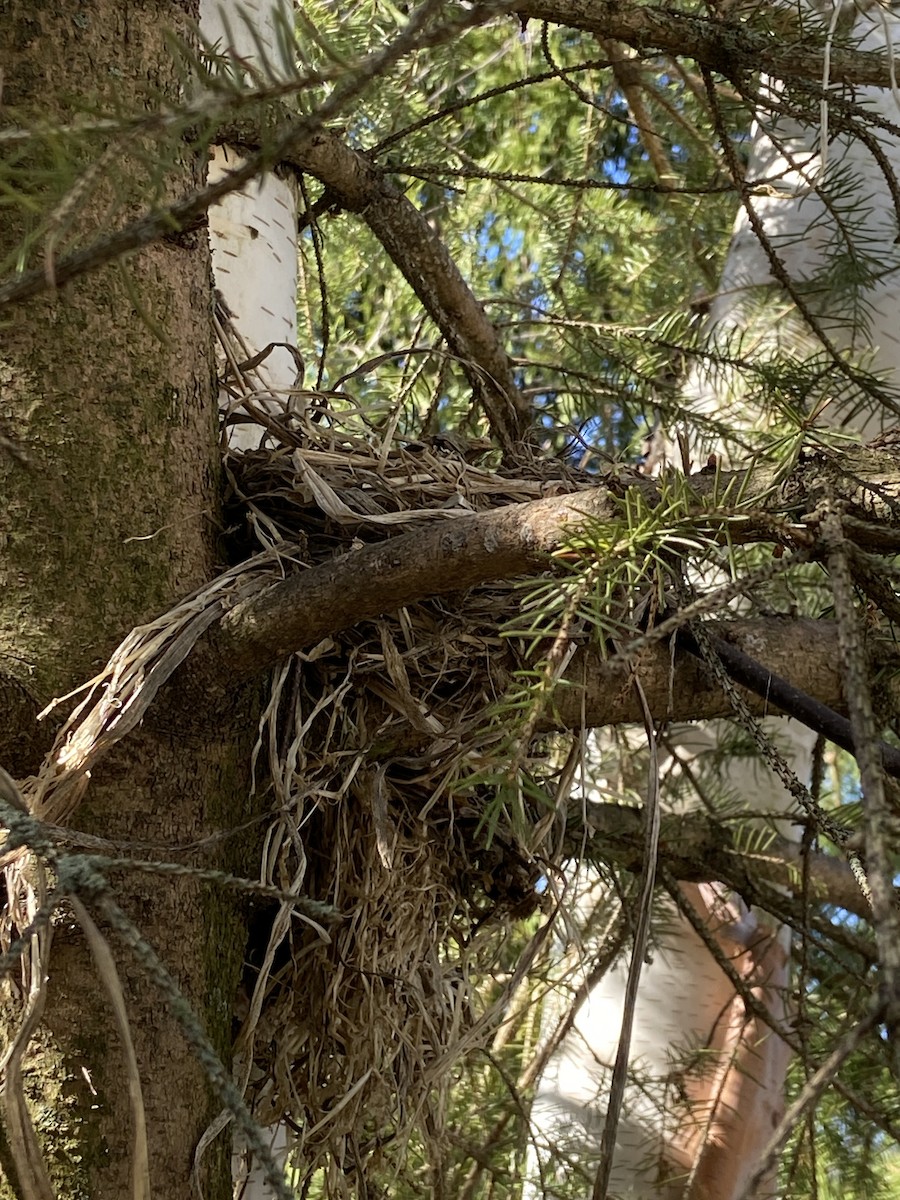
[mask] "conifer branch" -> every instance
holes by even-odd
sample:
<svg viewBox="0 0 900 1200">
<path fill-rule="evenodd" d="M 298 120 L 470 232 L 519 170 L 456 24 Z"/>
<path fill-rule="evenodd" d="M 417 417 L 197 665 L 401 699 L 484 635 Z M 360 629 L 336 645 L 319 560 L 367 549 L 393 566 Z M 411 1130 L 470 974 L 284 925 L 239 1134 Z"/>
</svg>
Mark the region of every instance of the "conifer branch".
<svg viewBox="0 0 900 1200">
<path fill-rule="evenodd" d="M 757 73 L 763 63 L 768 76 L 779 79 L 820 82 L 823 77 L 824 51 L 814 44 L 815 30 L 804 29 L 789 8 L 770 14 L 782 24 L 763 33 L 743 23 L 690 13 L 662 5 L 636 5 L 620 0 L 519 0 L 508 8 L 524 21 L 535 19 L 592 33 L 599 38 L 619 40 L 643 54 L 655 51 L 692 59 L 727 78 Z M 829 79 L 834 83 L 891 87 L 891 70 L 886 53 L 832 48 L 830 55 Z"/>
<path fill-rule="evenodd" d="M 777 835 L 759 849 L 743 849 L 731 835 L 728 824 L 703 812 L 663 815 L 659 844 L 660 859 L 674 878 L 682 882 L 721 881 L 740 894 L 752 894 L 753 881 L 761 879 L 799 894 L 804 851 L 798 843 Z M 642 810 L 617 804 L 588 805 L 584 815 L 594 844 L 589 843 L 589 853 L 634 872 L 641 869 L 643 846 Z M 844 908 L 865 920 L 871 920 L 871 912 L 847 863 L 837 856 L 813 852 L 807 856 L 812 901 Z M 572 827 L 567 830 L 574 851 L 581 833 L 577 821 L 578 813 L 572 813 Z"/>
</svg>

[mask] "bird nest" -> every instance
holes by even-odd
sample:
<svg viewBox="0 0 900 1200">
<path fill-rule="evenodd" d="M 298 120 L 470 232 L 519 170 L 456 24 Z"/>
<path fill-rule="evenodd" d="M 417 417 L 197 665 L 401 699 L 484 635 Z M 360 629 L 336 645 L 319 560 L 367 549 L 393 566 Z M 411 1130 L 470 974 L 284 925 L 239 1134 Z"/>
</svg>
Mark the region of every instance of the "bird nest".
<svg viewBox="0 0 900 1200">
<path fill-rule="evenodd" d="M 247 1014 L 237 1045 L 254 1111 L 262 1122 L 284 1121 L 291 1127 L 305 1178 L 324 1170 L 326 1193 L 337 1194 L 388 1168 L 415 1128 L 427 1144 L 440 1142 L 448 1081 L 463 1055 L 494 1037 L 525 970 L 513 971 L 499 990 L 481 987 L 514 923 L 540 906 L 539 882 L 548 868 L 502 818 L 492 771 L 517 789 L 509 763 L 510 717 L 498 717 L 514 674 L 528 663 L 524 646 L 502 630 L 524 600 L 521 587 L 500 582 L 448 598 L 425 600 L 325 639 L 284 661 L 275 673 L 256 751 L 266 755 L 275 816 L 265 838 L 262 878 L 267 884 L 332 905 L 340 916 L 326 931 L 291 918 L 288 902 L 260 914 L 248 982 Z M 242 556 L 264 549 L 284 557 L 286 570 L 316 564 L 416 526 L 581 487 L 588 481 L 559 462 L 538 461 L 513 477 L 484 465 L 485 445 L 444 437 L 391 444 L 341 423 L 334 413 L 321 410 L 269 424 L 268 447 L 226 457 L 233 542 Z M 518 962 L 528 962 L 546 935 L 536 932 Z M 549 789 L 561 756 L 542 759 Z"/>
</svg>

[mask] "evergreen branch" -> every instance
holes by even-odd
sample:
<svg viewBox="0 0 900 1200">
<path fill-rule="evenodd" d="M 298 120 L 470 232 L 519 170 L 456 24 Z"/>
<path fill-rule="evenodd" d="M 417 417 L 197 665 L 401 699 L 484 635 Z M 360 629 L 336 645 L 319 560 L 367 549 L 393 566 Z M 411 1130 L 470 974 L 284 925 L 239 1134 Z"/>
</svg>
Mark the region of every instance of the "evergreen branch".
<svg viewBox="0 0 900 1200">
<path fill-rule="evenodd" d="M 52 276 L 43 268 L 32 269 L 0 285 L 0 306 L 16 303 L 63 284 L 175 233 L 183 233 L 203 225 L 207 209 L 279 162 L 317 177 L 327 188 L 328 205 L 360 214 L 409 283 L 453 351 L 461 360 L 499 444 L 509 458 L 522 441 L 530 418 L 530 404 L 514 382 L 511 363 L 494 329 L 444 245 L 423 215 L 366 156 L 347 147 L 340 139 L 320 128 L 334 106 L 330 103 L 313 117 L 289 120 L 273 143 L 253 151 L 245 163 L 214 183 L 54 261 Z M 263 141 L 258 123 L 235 123 L 219 131 L 218 136 L 238 146 L 260 146 Z"/>
<path fill-rule="evenodd" d="M 219 662 L 227 663 L 234 678 L 246 678 L 268 668 L 285 655 L 358 623 L 429 597 L 456 593 L 490 581 L 538 574 L 550 567 L 551 555 L 566 548 L 575 532 L 591 523 L 609 522 L 619 517 L 621 485 L 602 486 L 471 515 L 437 517 L 433 525 L 364 547 L 289 577 L 237 605 L 209 636 Z M 867 523 L 853 526 L 854 541 L 870 545 L 897 524 L 894 496 L 900 486 L 900 465 L 887 455 L 861 449 L 836 454 L 819 452 L 801 460 L 788 476 L 780 466 L 760 466 L 751 471 L 691 475 L 682 520 L 736 542 L 809 540 L 810 534 L 795 519 L 781 528 L 775 517 L 813 510 L 823 487 L 834 481 L 852 514 L 865 514 Z M 663 500 L 656 482 L 635 476 L 628 483 L 651 511 Z M 724 508 L 721 496 L 742 496 L 740 509 Z"/>
<path fill-rule="evenodd" d="M 610 1083 L 606 1115 L 601 1142 L 600 1163 L 593 1182 L 592 1200 L 605 1200 L 616 1146 L 619 1122 L 625 1098 L 631 1052 L 631 1044 L 642 968 L 647 954 L 650 936 L 661 820 L 660 805 L 660 779 L 658 746 L 654 721 L 640 680 L 636 674 L 633 685 L 642 713 L 649 749 L 648 779 L 645 804 L 641 815 L 643 827 L 641 875 L 633 942 L 624 995 L 622 1023 Z"/>
<path fill-rule="evenodd" d="M 858 746 L 852 722 L 796 687 L 723 638 L 704 633 L 712 649 L 732 679 L 782 711 L 851 753 L 861 762 L 863 756 Z M 874 737 L 873 743 L 881 757 L 881 764 L 886 772 L 896 778 L 900 778 L 900 750 Z M 675 635 L 675 645 L 702 660 L 703 655 L 692 628 L 688 624 Z"/>
<path fill-rule="evenodd" d="M 849 831 L 824 810 L 805 784 L 799 778 L 751 712 L 744 696 L 737 688 L 724 664 L 718 656 L 705 630 L 696 625 L 694 632 L 697 652 L 730 701 L 735 716 L 754 740 L 762 758 L 782 784 L 788 794 L 794 798 L 817 830 L 824 832 L 840 847 L 846 844 Z"/>
<path fill-rule="evenodd" d="M 514 381 L 511 362 L 494 328 L 441 239 L 425 217 L 375 163 L 366 155 L 351 149 L 336 136 L 323 130 L 313 136 L 296 139 L 281 160 L 323 182 L 329 207 L 345 209 L 362 217 L 412 288 L 454 354 L 458 355 L 487 417 L 493 433 L 507 457 L 514 457 L 531 420 L 530 405 Z M 235 143 L 256 142 L 259 133 L 246 125 L 237 125 L 225 133 Z"/>
<path fill-rule="evenodd" d="M 786 27 L 764 32 L 749 28 L 747 24 L 701 15 L 662 5 L 634 5 L 615 0 L 518 0 L 506 7 L 524 21 L 534 19 L 589 32 L 600 38 L 620 40 L 644 55 L 654 51 L 690 58 L 729 79 L 758 72 L 762 63 L 768 76 L 785 80 L 822 81 L 825 61 L 824 49 L 810 43 L 810 29 L 802 29 L 788 9 L 778 12 Z M 889 88 L 892 81 L 888 55 L 878 52 L 831 48 L 829 78 L 833 84 L 868 85 Z"/>
<path fill-rule="evenodd" d="M 102 855 L 82 855 L 85 862 L 105 873 L 114 870 L 134 871 L 153 875 L 194 879 L 261 899 L 275 901 L 289 906 L 293 910 L 315 922 L 328 923 L 339 919 L 342 915 L 333 905 L 313 899 L 304 895 L 216 869 L 202 868 L 194 865 L 163 861 L 149 861 L 126 857 L 109 857 Z"/>
<path fill-rule="evenodd" d="M 806 853 L 801 845 L 787 838 L 774 837 L 758 850 L 742 849 L 734 842 L 728 823 L 703 812 L 663 815 L 659 840 L 659 859 L 673 878 L 681 882 L 722 882 L 741 896 L 748 896 L 759 879 L 798 894 L 802 887 L 801 871 L 808 866 L 810 899 L 816 903 L 840 907 L 865 920 L 871 920 L 871 911 L 861 894 L 852 870 L 839 857 L 821 853 Z M 641 809 L 612 803 L 588 805 L 583 814 L 592 839 L 587 857 L 614 864 L 634 873 L 642 867 L 644 852 L 644 833 Z M 568 814 L 567 851 L 580 856 L 581 832 L 577 820 L 580 813 L 574 809 Z"/>
<path fill-rule="evenodd" d="M 807 1082 L 799 1095 L 783 1115 L 762 1153 L 759 1164 L 752 1174 L 738 1200 L 752 1200 L 757 1194 L 757 1188 L 774 1167 L 792 1131 L 804 1114 L 819 1100 L 826 1088 L 833 1085 L 837 1072 L 849 1056 L 855 1052 L 869 1034 L 875 1029 L 882 1017 L 882 1004 L 872 1006 L 867 1014 L 847 1031 L 831 1053 Z"/>
<path fill-rule="evenodd" d="M 270 668 L 286 656 L 366 621 L 428 598 L 458 593 L 480 584 L 543 573 L 552 565 L 552 554 L 572 546 L 572 534 L 589 523 L 613 522 L 621 513 L 618 483 L 455 518 L 442 509 L 431 525 L 354 550 L 270 584 L 258 576 L 228 612 L 210 609 L 191 653 L 168 654 L 153 673 L 154 694 L 177 669 L 188 695 L 211 697 Z M 820 453 L 801 460 L 787 477 L 776 467 L 760 467 L 752 472 L 699 474 L 689 479 L 681 525 L 689 525 L 694 504 L 698 527 L 734 541 L 796 541 L 810 536 L 797 519 L 777 520 L 779 509 L 793 515 L 810 507 L 827 480 L 837 480 L 850 507 L 869 512 L 868 524 L 846 526 L 864 544 L 877 543 L 896 518 L 891 494 L 900 484 L 894 459 L 872 451 L 858 450 L 839 455 Z M 839 712 L 845 705 L 841 674 L 836 665 L 834 625 L 826 622 L 772 619 L 728 622 L 728 642 L 764 656 L 770 675 L 783 675 L 800 692 Z M 557 688 L 540 729 L 604 725 L 642 719 L 630 695 L 630 653 L 607 663 L 598 647 L 577 647 L 566 675 L 569 685 Z M 641 657 L 641 678 L 655 717 L 686 720 L 729 714 L 729 702 L 719 686 L 689 661 L 678 662 L 674 682 L 668 650 L 657 641 L 663 626 L 637 637 L 648 642 Z M 656 482 L 635 475 L 628 486 L 638 491 L 649 512 L 662 501 Z M 886 667 L 895 657 L 890 643 L 876 643 L 873 652 Z M 721 495 L 744 494 L 744 509 L 719 508 Z M 755 711 L 772 711 L 772 694 L 755 700 Z M 216 581 L 207 590 L 218 598 Z M 683 621 L 680 613 L 671 632 Z"/>
<path fill-rule="evenodd" d="M 384 48 L 367 56 L 343 77 L 323 104 L 309 118 L 283 112 L 278 134 L 266 142 L 257 128 L 249 139 L 239 126 L 218 131 L 222 139 L 259 146 L 242 166 L 178 201 L 145 216 L 52 263 L 52 268 L 33 268 L 0 285 L 0 307 L 28 299 L 174 234 L 182 234 L 203 225 L 207 209 L 278 163 L 288 163 L 321 179 L 329 190 L 331 203 L 361 213 L 417 294 L 452 349 L 462 360 L 476 394 L 480 397 L 495 436 L 508 458 L 521 443 L 530 419 L 530 407 L 513 380 L 511 366 L 494 330 L 445 248 L 424 217 L 368 160 L 350 150 L 322 129 L 393 63 L 412 50 L 436 45 L 468 27 L 482 23 L 503 7 L 497 2 L 478 5 L 430 28 L 429 21 L 445 7 L 437 0 L 430 0 L 415 11 L 401 33 Z"/>
<path fill-rule="evenodd" d="M 889 622 L 895 625 L 900 625 L 900 598 L 890 581 L 890 576 L 884 569 L 884 562 L 875 556 L 867 554 L 851 543 L 848 547 L 850 559 L 850 568 L 854 583 L 859 590 L 867 595 Z"/>
<path fill-rule="evenodd" d="M 406 139 L 415 133 L 459 112 L 494 98 L 561 77 L 560 69 L 532 74 L 452 102 L 382 139 L 366 152 L 372 157 L 383 155 L 392 146 Z M 609 66 L 607 59 L 595 59 L 582 62 L 566 69 L 563 73 L 567 75 Z"/>
<path fill-rule="evenodd" d="M 883 130 L 892 140 L 900 136 L 900 126 L 859 104 L 829 92 L 816 98 L 828 100 L 830 129 L 837 133 L 845 133 L 865 146 L 878 167 L 890 195 L 895 214 L 900 225 L 900 185 L 883 144 L 874 131 Z M 784 96 L 773 96 L 742 84 L 741 91 L 744 97 L 756 110 L 782 114 L 802 124 L 815 126 L 819 119 L 818 111 L 805 109 Z M 836 226 L 841 224 L 828 192 L 814 177 L 809 184 L 835 218 Z M 792 170 L 798 169 L 789 148 L 778 143 L 779 149 Z M 754 185 L 749 181 L 744 182 L 749 189 Z M 776 138 L 770 133 L 774 145 Z"/>
<path fill-rule="evenodd" d="M 264 1173 L 267 1186 L 278 1200 L 292 1200 L 293 1193 L 273 1156 L 264 1132 L 252 1115 L 243 1096 L 216 1052 L 195 1012 L 166 966 L 138 929 L 109 895 L 104 885 L 98 889 L 87 887 L 87 893 L 114 931 L 132 952 L 146 976 L 164 996 L 188 1043 L 198 1060 L 216 1097 L 232 1115 L 236 1126 L 252 1150 Z"/>
<path fill-rule="evenodd" d="M 446 163 L 420 163 L 392 160 L 389 167 L 392 172 L 430 181 L 443 181 L 449 179 L 475 179 L 483 181 L 533 185 L 579 191 L 587 191 L 687 195 L 717 195 L 734 193 L 737 189 L 733 183 L 715 183 L 704 185 L 676 186 L 662 182 L 644 182 L 633 180 L 612 180 L 585 178 L 571 178 L 557 175 L 551 172 L 540 174 L 509 171 L 497 171 L 477 166 L 454 165 Z M 770 194 L 768 180 L 756 181 L 750 186 L 759 188 L 761 196 Z"/>
<path fill-rule="evenodd" d="M 149 213 L 114 232 L 100 237 L 84 248 L 67 254 L 54 261 L 51 275 L 44 267 L 28 270 L 0 285 L 0 307 L 24 301 L 49 290 L 54 290 L 98 268 L 173 235 L 185 233 L 204 225 L 206 210 L 225 196 L 244 187 L 265 169 L 269 161 L 267 154 L 259 153 L 241 167 L 227 173 L 219 180 L 163 208 Z"/>
<path fill-rule="evenodd" d="M 885 390 L 847 360 L 826 330 L 824 322 L 814 313 L 796 280 L 792 277 L 768 233 L 747 186 L 744 170 L 723 119 L 711 71 L 704 66 L 701 71 L 705 83 L 714 126 L 720 142 L 727 167 L 738 191 L 748 223 L 765 255 L 773 278 L 789 298 L 809 330 L 828 355 L 835 368 L 852 384 L 896 412 L 896 403 Z M 818 413 L 814 410 L 809 420 L 814 420 Z"/>
<path fill-rule="evenodd" d="M 439 519 L 437 524 L 365 547 L 291 577 L 262 594 L 258 606 L 237 606 L 225 619 L 214 641 L 222 662 L 228 662 L 235 675 L 253 675 L 292 651 L 317 642 L 321 637 L 427 597 L 460 592 L 479 583 L 541 572 L 549 565 L 551 553 L 561 548 L 571 530 L 589 519 L 612 520 L 617 510 L 615 497 L 609 489 L 603 487 L 511 506 L 472 516 Z"/>
<path fill-rule="evenodd" d="M 661 189 L 667 191 L 676 178 L 672 165 L 644 97 L 645 85 L 644 72 L 641 65 L 625 46 L 612 39 L 605 39 L 602 44 L 610 56 L 613 73 L 625 98 L 635 126 L 654 169 Z"/>
</svg>

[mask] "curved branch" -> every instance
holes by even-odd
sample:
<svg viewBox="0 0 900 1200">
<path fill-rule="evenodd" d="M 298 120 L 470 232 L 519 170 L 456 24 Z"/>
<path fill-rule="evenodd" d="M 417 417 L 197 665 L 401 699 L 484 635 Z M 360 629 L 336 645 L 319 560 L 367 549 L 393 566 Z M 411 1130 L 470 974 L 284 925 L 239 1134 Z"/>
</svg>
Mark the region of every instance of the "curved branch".
<svg viewBox="0 0 900 1200">
<path fill-rule="evenodd" d="M 561 686 L 553 694 L 553 704 L 541 724 L 540 729 L 598 728 L 609 725 L 640 722 L 641 714 L 630 687 L 631 672 L 636 670 L 656 720 L 687 721 L 733 717 L 730 700 L 700 661 L 685 654 L 672 657 L 668 644 L 645 649 L 636 664 L 610 664 L 596 648 L 583 647 L 575 654 Z M 843 681 L 838 660 L 837 625 L 832 621 L 775 617 L 705 623 L 704 629 L 738 649 L 751 649 L 800 692 L 837 712 L 844 710 Z M 773 700 L 748 691 L 744 694 L 751 711 L 758 715 L 796 715 L 784 709 Z"/>
<path fill-rule="evenodd" d="M 821 83 L 825 65 L 823 50 L 809 46 L 810 29 L 804 30 L 788 9 L 784 10 L 783 27 L 765 33 L 751 30 L 745 24 L 678 11 L 670 6 L 640 5 L 621 0 L 518 0 L 508 8 L 522 20 L 535 19 L 590 32 L 600 38 L 620 40 L 640 52 L 659 51 L 680 57 L 689 57 L 730 79 L 744 73 L 756 74 L 763 64 L 766 74 L 777 79 L 799 79 Z M 832 83 L 891 87 L 891 71 L 887 53 L 833 48 L 828 75 Z"/>
<path fill-rule="evenodd" d="M 531 574 L 547 569 L 550 556 L 586 518 L 611 519 L 616 511 L 614 497 L 608 489 L 600 487 L 563 496 L 507 506 L 473 516 L 439 518 L 437 523 L 348 553 L 288 578 L 233 609 L 210 636 L 227 674 L 245 678 L 264 670 L 292 652 L 313 645 L 326 636 L 422 599 L 459 592 L 481 583 Z"/>
<path fill-rule="evenodd" d="M 442 241 L 422 213 L 407 198 L 401 189 L 366 154 L 353 150 L 332 133 L 322 130 L 313 133 L 301 132 L 281 155 L 281 163 L 317 178 L 326 187 L 326 203 L 357 214 L 367 224 L 411 287 L 454 354 L 458 356 L 500 446 L 508 457 L 522 441 L 531 421 L 531 406 L 514 381 L 511 362 L 495 329 Z M 239 146 L 260 144 L 260 130 L 251 122 L 237 122 L 220 133 L 224 139 Z"/>
<path fill-rule="evenodd" d="M 562 549 L 584 523 L 613 520 L 620 510 L 621 482 L 612 479 L 611 484 L 459 517 L 435 513 L 435 523 L 380 543 L 371 544 L 291 576 L 235 607 L 209 635 L 226 678 L 246 678 L 265 670 L 285 656 L 355 624 L 427 598 L 461 592 L 478 584 L 535 574 L 549 567 L 551 554 Z M 814 540 L 816 506 L 824 488 L 831 486 L 846 504 L 849 536 L 866 544 L 900 525 L 900 460 L 881 453 L 858 448 L 841 453 L 817 452 L 801 460 L 789 477 L 779 479 L 776 466 L 764 465 L 749 472 L 701 472 L 684 482 L 690 489 L 681 496 L 685 520 L 695 506 L 696 520 L 712 537 L 726 525 L 732 541 Z M 657 506 L 662 495 L 659 483 L 635 475 L 627 485 L 642 492 L 649 507 Z M 810 528 L 786 520 L 784 514 L 809 513 Z M 723 496 L 742 495 L 740 510 L 725 507 Z"/>
<path fill-rule="evenodd" d="M 831 708 L 762 664 L 726 639 L 706 634 L 713 649 L 731 678 L 806 726 L 856 756 L 856 743 L 850 721 L 837 713 Z M 885 770 L 894 777 L 900 777 L 900 750 L 883 742 L 880 744 L 881 763 Z M 699 659 L 703 656 L 689 625 L 676 635 L 676 645 Z"/>
</svg>

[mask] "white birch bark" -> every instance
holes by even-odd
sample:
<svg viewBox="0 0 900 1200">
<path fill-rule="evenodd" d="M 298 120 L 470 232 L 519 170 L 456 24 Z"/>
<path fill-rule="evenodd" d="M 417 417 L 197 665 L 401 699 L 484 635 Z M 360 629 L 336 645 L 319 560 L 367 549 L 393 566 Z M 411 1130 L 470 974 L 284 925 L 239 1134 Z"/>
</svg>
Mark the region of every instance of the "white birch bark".
<svg viewBox="0 0 900 1200">
<path fill-rule="evenodd" d="M 224 416 L 239 415 L 242 397 L 267 413 L 278 414 L 285 407 L 295 407 L 291 393 L 297 382 L 296 342 L 297 338 L 296 303 L 298 268 L 297 214 L 298 198 L 295 187 L 270 172 L 240 191 L 233 192 L 209 210 L 209 229 L 215 285 L 228 316 L 222 323 L 224 335 L 237 362 L 244 363 L 271 348 L 259 364 L 236 376 L 220 346 L 220 366 L 231 387 L 223 390 L 219 401 Z M 246 65 L 260 67 L 259 47 L 273 66 L 279 62 L 278 27 L 290 26 L 293 16 L 293 0 L 201 0 L 201 34 L 206 43 Z M 273 1194 L 259 1165 L 250 1160 L 241 1145 L 235 1145 L 234 1165 L 235 1194 L 245 1200 L 265 1200 Z M 228 444 L 232 450 L 256 449 L 265 433 L 260 425 L 249 422 L 229 425 Z M 243 164 L 235 149 L 222 144 L 213 148 L 209 170 L 210 181 Z M 270 1146 L 275 1162 L 284 1166 L 290 1148 L 287 1128 L 281 1124 L 271 1130 Z M 238 1063 L 238 1083 L 243 1085 L 246 1065 Z"/>
<path fill-rule="evenodd" d="M 746 1018 L 729 982 L 688 923 L 676 921 L 662 936 L 663 946 L 643 969 L 630 1060 L 637 1083 L 628 1087 L 608 1195 L 629 1200 L 732 1200 L 741 1194 L 760 1150 L 782 1110 L 782 1090 L 789 1054 L 782 1041 Z M 844 133 L 831 141 L 823 164 L 819 130 L 759 112 L 746 179 L 772 178 L 773 193 L 750 201 L 776 254 L 803 292 L 827 270 L 830 257 L 860 248 L 870 261 L 871 273 L 858 291 L 859 309 L 851 312 L 851 294 L 822 291 L 807 297 L 811 311 L 837 349 L 863 356 L 894 390 L 900 387 L 900 259 L 897 218 L 887 182 L 871 151 Z M 550 1194 L 583 1195 L 584 1186 L 570 1183 L 572 1162 L 592 1172 L 596 1166 L 606 1113 L 607 1090 L 621 1025 L 626 968 L 623 962 L 592 990 L 568 1035 L 539 1080 L 531 1118 L 537 1151 L 532 1150 L 526 1198 L 540 1197 L 535 1154 L 540 1153 Z M 821 353 L 821 343 L 774 280 L 772 263 L 742 209 L 710 316 L 710 342 L 723 345 L 743 333 L 745 354 L 804 357 Z M 788 942 L 775 931 L 748 954 L 745 946 L 766 932 L 751 913 L 735 911 L 715 935 L 777 1017 L 783 1016 Z M 733 372 L 695 370 L 685 389 L 686 402 L 698 415 L 723 418 L 735 432 L 754 422 L 749 389 Z M 789 802 L 781 786 L 745 761 L 727 765 L 727 785 L 758 811 L 784 810 Z M 825 402 L 816 413 L 816 424 L 843 425 L 868 438 L 900 420 L 889 408 L 877 404 L 866 410 Z M 900 21 L 888 10 L 865 4 L 853 9 L 854 28 L 865 50 L 900 44 Z M 813 735 L 785 722 L 780 736 L 799 777 L 808 777 Z M 849 189 L 856 212 L 849 244 L 828 204 L 829 180 L 839 180 L 838 190 Z M 688 1047 L 717 1049 L 721 1054 L 714 1073 L 694 1082 L 680 1070 Z M 879 88 L 857 90 L 856 100 L 896 123 L 900 118 L 899 96 Z M 709 452 L 731 456 L 731 439 L 696 439 L 691 448 L 698 466 Z M 873 131 L 893 171 L 900 175 L 900 144 L 887 134 Z M 681 749 L 691 753 L 690 741 L 713 743 L 723 727 L 719 723 L 695 729 Z M 695 907 L 717 922 L 701 889 L 691 889 Z M 544 1014 L 548 1035 L 564 1006 L 561 1000 Z M 742 1070 L 727 1069 L 730 1055 L 741 1061 Z M 687 1120 L 688 1097 L 696 1127 Z"/>
<path fill-rule="evenodd" d="M 294 186 L 270 172 L 241 191 L 231 193 L 209 211 L 209 231 L 216 287 L 230 315 L 241 363 L 272 348 L 259 365 L 247 372 L 250 400 L 265 411 L 277 413 L 289 398 L 297 377 L 297 360 L 292 352 L 297 340 L 296 303 L 298 268 L 297 249 L 297 195 Z M 290 23 L 293 11 L 291 0 L 201 0 L 201 33 L 206 42 L 244 64 L 258 64 L 260 44 L 272 65 L 279 63 L 278 22 Z M 244 163 L 234 148 L 222 145 L 213 148 L 209 171 L 211 182 Z M 263 431 L 257 425 L 239 424 L 230 428 L 228 445 L 237 450 L 258 446 Z M 226 412 L 236 410 L 236 398 L 223 391 L 222 406 Z"/>
<path fill-rule="evenodd" d="M 900 388 L 900 322 L 897 317 L 900 294 L 900 221 L 884 171 L 863 141 L 843 131 L 832 138 L 825 123 L 826 154 L 822 154 L 823 128 L 802 125 L 787 115 L 759 111 L 754 126 L 752 148 L 746 175 L 748 182 L 771 180 L 771 193 L 749 200 L 775 253 L 835 348 L 861 358 L 897 395 Z M 746 206 L 737 215 L 733 237 L 718 290 L 710 309 L 711 342 L 721 344 L 737 332 L 746 332 L 745 348 L 758 358 L 785 354 L 798 359 L 821 353 L 821 344 L 773 277 L 771 259 L 752 228 Z M 696 370 L 688 382 L 685 395 L 697 413 L 726 417 L 736 430 L 753 423 L 745 385 L 733 373 Z M 900 19 L 889 10 L 871 2 L 857 6 L 853 31 L 861 50 L 893 50 L 900 33 Z M 875 404 L 867 411 L 832 403 L 816 414 L 816 424 L 844 426 L 865 436 L 874 436 L 883 426 L 900 422 L 900 404 L 893 410 Z M 855 89 L 854 100 L 872 113 L 900 123 L 900 92 L 868 87 Z M 829 288 L 828 272 L 837 255 L 856 257 L 864 277 L 856 291 Z M 900 175 L 900 146 L 894 137 L 873 127 L 870 131 L 895 179 Z"/>
</svg>

